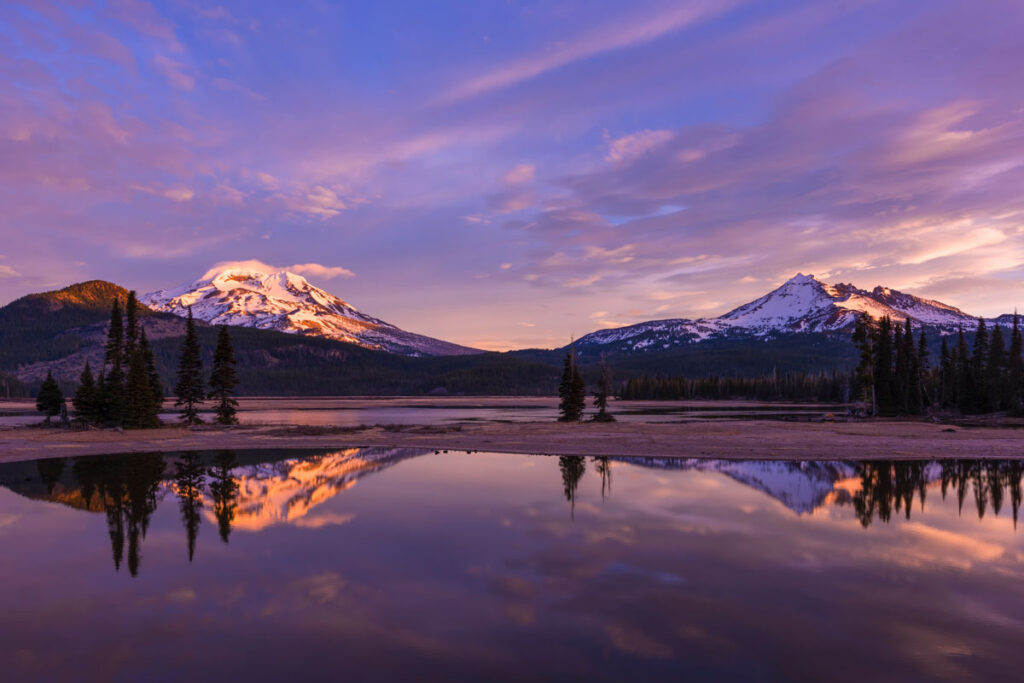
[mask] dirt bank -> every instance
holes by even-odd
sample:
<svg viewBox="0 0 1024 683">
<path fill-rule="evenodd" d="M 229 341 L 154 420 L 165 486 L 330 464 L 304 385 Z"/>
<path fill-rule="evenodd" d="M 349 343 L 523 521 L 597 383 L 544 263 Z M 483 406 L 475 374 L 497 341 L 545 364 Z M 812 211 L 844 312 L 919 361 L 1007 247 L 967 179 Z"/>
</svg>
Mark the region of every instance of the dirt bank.
<svg viewBox="0 0 1024 683">
<path fill-rule="evenodd" d="M 809 460 L 862 459 L 1004 458 L 1024 457 L 1024 431 L 1012 429 L 950 427 L 921 422 L 871 421 L 848 423 L 795 423 L 752 420 L 677 424 L 619 423 L 608 424 L 508 423 L 472 423 L 449 426 L 374 427 L 366 428 L 271 427 L 199 428 L 194 430 L 178 427 L 120 433 L 112 431 L 71 432 L 53 429 L 23 428 L 0 432 L 0 462 L 31 459 L 110 453 L 193 450 L 303 448 L 328 449 L 365 446 L 416 447 L 438 450 L 461 450 L 599 456 L 639 456 Z"/>
</svg>

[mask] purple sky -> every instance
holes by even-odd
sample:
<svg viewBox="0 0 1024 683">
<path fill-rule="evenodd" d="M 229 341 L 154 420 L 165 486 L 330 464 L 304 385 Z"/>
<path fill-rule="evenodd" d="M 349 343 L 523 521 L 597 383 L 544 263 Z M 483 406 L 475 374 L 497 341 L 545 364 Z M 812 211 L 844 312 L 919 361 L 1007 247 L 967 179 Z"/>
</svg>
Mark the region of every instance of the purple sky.
<svg viewBox="0 0 1024 683">
<path fill-rule="evenodd" d="M 1017 0 L 747 1 L 389 2 L 134 0 L 5 1 L 0 10 L 0 301 L 96 277 L 144 291 L 190 282 L 220 261 L 255 259 L 280 266 L 304 263 L 309 279 L 375 316 L 414 331 L 484 348 L 555 346 L 600 327 L 652 319 L 717 314 L 757 296 L 799 271 L 866 287 L 882 284 L 945 301 L 978 315 L 1010 312 L 1024 300 L 1024 4 Z"/>
</svg>

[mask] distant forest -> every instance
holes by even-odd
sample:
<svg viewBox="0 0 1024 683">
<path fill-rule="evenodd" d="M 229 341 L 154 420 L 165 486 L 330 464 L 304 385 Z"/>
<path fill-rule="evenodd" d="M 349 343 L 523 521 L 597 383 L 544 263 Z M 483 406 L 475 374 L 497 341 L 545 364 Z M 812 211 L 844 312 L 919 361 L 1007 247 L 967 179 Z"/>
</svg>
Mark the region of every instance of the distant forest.
<svg viewBox="0 0 1024 683">
<path fill-rule="evenodd" d="M 675 376 L 641 376 L 628 379 L 622 385 L 619 398 L 623 400 L 701 400 L 752 399 L 764 401 L 784 400 L 788 401 L 841 403 L 849 400 L 852 376 L 849 372 L 834 371 L 830 373 L 807 373 L 801 372 L 775 373 L 758 377 L 727 377 L 715 376 L 691 378 Z"/>
</svg>

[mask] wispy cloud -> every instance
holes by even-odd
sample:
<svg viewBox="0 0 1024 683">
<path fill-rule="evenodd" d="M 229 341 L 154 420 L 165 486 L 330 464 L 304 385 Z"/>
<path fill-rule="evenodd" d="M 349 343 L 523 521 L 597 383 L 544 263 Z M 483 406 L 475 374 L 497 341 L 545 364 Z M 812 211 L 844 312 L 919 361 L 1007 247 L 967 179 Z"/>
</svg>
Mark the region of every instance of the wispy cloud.
<svg viewBox="0 0 1024 683">
<path fill-rule="evenodd" d="M 462 100 L 514 85 L 575 62 L 604 53 L 650 42 L 668 34 L 720 15 L 732 9 L 738 2 L 734 0 L 721 0 L 717 2 L 699 1 L 679 3 L 664 11 L 640 17 L 628 17 L 604 25 L 569 39 L 557 47 L 543 53 L 517 59 L 453 86 L 441 94 L 438 102 L 447 103 Z"/>
</svg>

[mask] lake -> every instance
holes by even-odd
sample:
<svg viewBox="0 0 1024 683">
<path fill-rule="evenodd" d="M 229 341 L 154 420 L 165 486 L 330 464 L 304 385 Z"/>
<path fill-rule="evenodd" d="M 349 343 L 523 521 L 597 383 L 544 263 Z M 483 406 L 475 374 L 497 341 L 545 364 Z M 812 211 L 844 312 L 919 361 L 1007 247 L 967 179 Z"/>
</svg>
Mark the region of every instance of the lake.
<svg viewBox="0 0 1024 683">
<path fill-rule="evenodd" d="M 238 419 L 244 425 L 296 425 L 354 427 L 362 425 L 443 425 L 464 422 L 510 422 L 555 421 L 558 415 L 556 399 L 470 398 L 401 399 L 316 398 L 294 399 L 280 397 L 271 399 L 242 398 Z M 819 419 L 828 412 L 843 413 L 847 410 L 843 405 L 830 404 L 739 401 L 663 401 L 613 401 L 611 408 L 619 421 L 648 423 L 743 419 L 798 420 Z M 0 412 L 0 429 L 41 423 L 43 417 L 27 404 L 20 404 L 19 409 Z M 161 418 L 167 425 L 176 423 L 179 416 L 168 400 Z M 200 416 L 212 422 L 213 412 L 203 411 Z"/>
<path fill-rule="evenodd" d="M 1017 524 L 1024 467 L 1017 461 L 780 462 L 594 458 L 428 452 L 412 449 L 343 449 L 332 451 L 253 451 L 101 456 L 0 465 L 0 652 L 7 680 L 213 680 L 286 678 L 292 680 L 800 680 L 987 680 L 1016 678 L 1024 629 L 1024 533 Z"/>
</svg>

